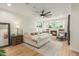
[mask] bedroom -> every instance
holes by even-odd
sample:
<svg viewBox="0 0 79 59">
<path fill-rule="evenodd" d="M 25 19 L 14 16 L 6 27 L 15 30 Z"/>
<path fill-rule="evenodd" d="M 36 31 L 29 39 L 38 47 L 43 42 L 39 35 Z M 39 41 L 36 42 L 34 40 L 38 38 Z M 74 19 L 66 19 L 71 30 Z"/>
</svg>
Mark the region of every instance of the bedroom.
<svg viewBox="0 0 79 59">
<path fill-rule="evenodd" d="M 71 4 L 63 4 L 65 3 L 61 4 L 34 4 L 29 3 L 21 4 L 22 3 L 16 4 L 17 3 L 13 4 L 7 4 L 3 3 L 5 4 L 0 4 L 0 22 L 3 23 L 9 23 L 11 28 L 10 29 L 10 33 L 9 33 L 11 37 L 10 36 L 11 40 L 10 42 L 12 46 L 10 46 L 3 48 L 6 52 L 7 55 L 12 55 L 16 56 L 20 55 L 29 56 L 27 55 L 32 56 L 37 55 L 37 56 L 41 55 L 42 56 L 47 56 L 64 55 L 70 55 L 70 49 L 68 45 L 69 42 L 70 44 L 70 41 L 68 40 L 64 40 L 68 38 L 68 22 L 71 12 Z M 61 49 L 63 49 L 63 51 L 58 51 Z M 59 37 L 61 36 L 63 35 L 63 37 Z M 17 51 L 20 50 L 21 52 Z M 65 48 L 62 48 L 64 47 L 65 45 Z M 10 50 L 14 49 L 13 50 L 13 51 Z M 46 16 L 44 15 L 47 14 Z M 59 32 L 60 30 L 60 34 Z M 20 44 L 21 43 L 23 44 Z M 55 45 L 52 45 L 53 44 Z M 65 49 L 65 52 L 64 50 Z M 23 50 L 25 51 L 22 51 Z M 18 53 L 15 53 L 16 52 Z"/>
</svg>

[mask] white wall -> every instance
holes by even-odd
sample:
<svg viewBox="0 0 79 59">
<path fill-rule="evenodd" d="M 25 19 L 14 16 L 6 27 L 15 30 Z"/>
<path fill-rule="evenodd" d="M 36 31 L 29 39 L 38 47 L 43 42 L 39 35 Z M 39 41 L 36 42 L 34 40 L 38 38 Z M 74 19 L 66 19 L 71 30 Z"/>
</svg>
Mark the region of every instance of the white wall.
<svg viewBox="0 0 79 59">
<path fill-rule="evenodd" d="M 35 25 L 37 20 L 36 17 L 32 17 L 34 16 L 30 14 L 30 17 L 29 15 L 27 16 L 23 16 L 22 14 L 22 16 L 12 12 L 2 9 L 0 9 L 0 22 L 9 23 L 11 24 L 11 34 L 16 33 L 14 34 L 18 33 L 15 31 L 17 31 L 16 27 L 20 26 L 18 27 L 22 28 L 24 33 L 36 31 L 35 26 L 37 25 Z M 39 18 L 38 17 L 38 19 L 39 19 Z"/>
<path fill-rule="evenodd" d="M 70 43 L 71 49 L 79 52 L 79 4 L 72 4 L 71 9 L 71 19 L 70 23 L 71 27 L 70 26 L 71 34 L 70 32 L 71 38 Z"/>
<path fill-rule="evenodd" d="M 36 31 L 35 32 L 37 31 L 36 26 L 37 22 L 40 21 L 44 21 L 44 18 L 46 22 L 47 19 L 48 20 L 54 20 L 56 19 L 45 18 L 39 17 L 34 15 L 30 15 L 29 17 L 29 15 L 25 17 L 20 17 L 19 15 L 11 13 L 11 12 L 4 10 L 0 10 L 0 22 L 6 22 L 11 24 L 11 33 L 16 33 L 16 28 L 19 24 L 20 28 L 22 28 L 24 33 L 27 33 L 28 31 L 28 33 Z M 57 19 L 55 20 L 63 21 L 64 19 L 65 22 L 65 32 L 67 29 L 66 25 L 67 27 L 67 18 L 63 18 L 63 19 Z M 47 21 L 47 22 L 48 22 L 49 21 Z M 45 27 L 45 26 L 44 25 L 44 27 Z"/>
<path fill-rule="evenodd" d="M 21 23 L 23 30 L 24 33 L 30 33 L 36 31 L 35 25 L 36 27 L 35 23 L 36 24 L 37 19 L 33 18 L 35 17 L 29 16 L 25 16 L 27 17 L 23 19 Z"/>
<path fill-rule="evenodd" d="M 10 6 L 9 8 L 6 4 L 0 4 L 0 10 L 2 10 L 0 13 L 0 22 L 6 22 L 11 23 L 11 28 L 12 26 L 11 32 L 16 32 L 16 28 L 14 27 L 16 27 L 16 23 L 20 23 L 20 27 L 22 27 L 25 34 L 27 32 L 37 31 L 37 29 L 35 29 L 36 23 L 37 21 L 42 20 L 44 20 L 38 15 L 41 13 L 38 13 L 41 11 L 40 6 L 42 9 L 42 7 L 41 3 L 39 7 L 37 3 L 36 6 L 38 7 L 34 8 L 29 4 L 12 4 L 11 8 Z M 54 4 L 48 5 L 50 4 L 45 4 L 46 8 L 45 8 L 48 12 L 49 10 L 52 11 L 53 15 L 51 16 L 54 18 L 58 18 L 58 17 L 67 15 L 70 11 L 70 4 Z M 5 12 L 1 12 L 3 11 L 3 8 Z M 53 7 L 53 11 L 52 9 Z M 37 10 L 38 12 L 36 12 Z"/>
<path fill-rule="evenodd" d="M 11 33 L 13 33 L 16 32 L 16 28 L 17 26 L 15 26 L 19 24 L 20 28 L 23 28 L 24 33 L 27 33 L 27 32 L 34 32 L 34 31 L 37 31 L 37 29 L 36 29 L 36 24 L 38 21 L 42 21 L 44 19 L 39 16 L 39 14 L 34 15 L 35 13 L 34 11 L 33 8 L 30 7 L 29 5 L 27 8 L 25 4 L 19 4 L 19 5 L 18 4 L 12 4 L 12 7 L 6 7 L 6 6 L 4 6 L 6 8 L 0 9 L 1 11 L 0 11 L 0 22 L 8 22 L 8 23 L 11 23 Z M 50 20 L 50 18 L 46 18 Z M 22 6 L 23 8 L 19 7 Z M 54 17 L 52 18 L 53 21 L 53 18 L 56 18 Z M 63 9 L 64 7 L 62 7 Z M 15 10 L 16 12 L 14 12 Z M 61 7 L 61 5 L 60 6 Z M 23 15 L 21 16 L 21 15 Z M 2 6 L 1 7 L 2 7 Z M 57 8 L 57 7 L 56 7 Z M 68 7 L 69 8 L 69 7 Z M 4 10 L 3 10 L 4 9 Z M 20 9 L 20 10 L 19 9 Z M 37 9 L 36 10 L 37 10 Z M 58 10 L 58 9 L 57 9 Z M 64 10 L 63 10 L 64 11 Z M 66 10 L 67 11 L 67 10 Z M 22 13 L 22 14 L 21 13 Z M 64 16 L 64 15 L 63 15 Z M 66 28 L 65 29 L 66 29 Z"/>
<path fill-rule="evenodd" d="M 36 32 L 37 30 L 36 26 L 38 22 L 44 22 L 46 24 L 43 24 L 43 27 L 42 30 L 46 29 L 44 28 L 48 26 L 44 26 L 45 25 L 49 22 L 54 21 L 58 21 L 62 22 L 64 26 L 65 32 L 67 32 L 67 26 L 68 20 L 67 15 L 65 18 L 55 19 L 51 18 L 53 19 L 47 18 L 38 17 L 32 16 L 34 17 L 29 16 L 27 17 L 22 21 L 23 29 L 24 33 Z M 44 19 L 45 19 L 45 20 L 44 21 Z"/>
<path fill-rule="evenodd" d="M 7 11 L 4 11 L 0 10 L 0 22 L 9 23 L 11 24 L 11 33 L 15 33 L 16 31 L 16 27 L 19 25 L 21 28 L 21 18 L 15 14 L 13 14 Z"/>
</svg>

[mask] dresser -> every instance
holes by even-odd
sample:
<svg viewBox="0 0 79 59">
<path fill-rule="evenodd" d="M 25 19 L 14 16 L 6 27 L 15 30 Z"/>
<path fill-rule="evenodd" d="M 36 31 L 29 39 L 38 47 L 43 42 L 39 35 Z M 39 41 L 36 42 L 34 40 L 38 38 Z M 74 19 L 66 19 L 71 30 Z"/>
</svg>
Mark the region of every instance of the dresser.
<svg viewBox="0 0 79 59">
<path fill-rule="evenodd" d="M 23 43 L 23 35 L 16 35 L 18 36 L 11 37 L 11 45 L 13 46 Z"/>
</svg>

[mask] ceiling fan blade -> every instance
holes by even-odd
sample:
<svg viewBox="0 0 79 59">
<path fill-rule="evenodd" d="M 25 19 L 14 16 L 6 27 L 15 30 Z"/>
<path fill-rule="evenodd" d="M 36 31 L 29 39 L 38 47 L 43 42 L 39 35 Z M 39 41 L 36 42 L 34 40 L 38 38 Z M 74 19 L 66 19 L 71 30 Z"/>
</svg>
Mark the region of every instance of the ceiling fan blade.
<svg viewBox="0 0 79 59">
<path fill-rule="evenodd" d="M 48 14 L 48 16 L 51 16 L 53 14 Z"/>
<path fill-rule="evenodd" d="M 50 11 L 46 13 L 44 14 L 46 15 L 50 13 L 52 12 Z"/>
<path fill-rule="evenodd" d="M 42 14 L 44 14 L 44 10 L 42 10 Z"/>
<path fill-rule="evenodd" d="M 44 16 L 44 14 L 45 10 L 43 9 L 40 15 L 40 16 Z"/>
<path fill-rule="evenodd" d="M 44 16 L 48 18 L 52 16 L 52 14 L 46 14 L 46 15 Z"/>
</svg>

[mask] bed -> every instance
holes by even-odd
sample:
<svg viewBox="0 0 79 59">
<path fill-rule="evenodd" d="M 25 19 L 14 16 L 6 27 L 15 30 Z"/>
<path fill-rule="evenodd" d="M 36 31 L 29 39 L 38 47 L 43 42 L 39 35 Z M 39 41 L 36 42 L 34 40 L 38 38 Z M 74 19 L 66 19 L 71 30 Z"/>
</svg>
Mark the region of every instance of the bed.
<svg viewBox="0 0 79 59">
<path fill-rule="evenodd" d="M 47 33 L 40 33 L 42 34 L 35 35 L 25 34 L 23 38 L 24 38 L 24 43 L 25 43 L 32 46 L 36 48 L 40 48 L 49 42 L 51 38 L 51 34 Z"/>
</svg>

